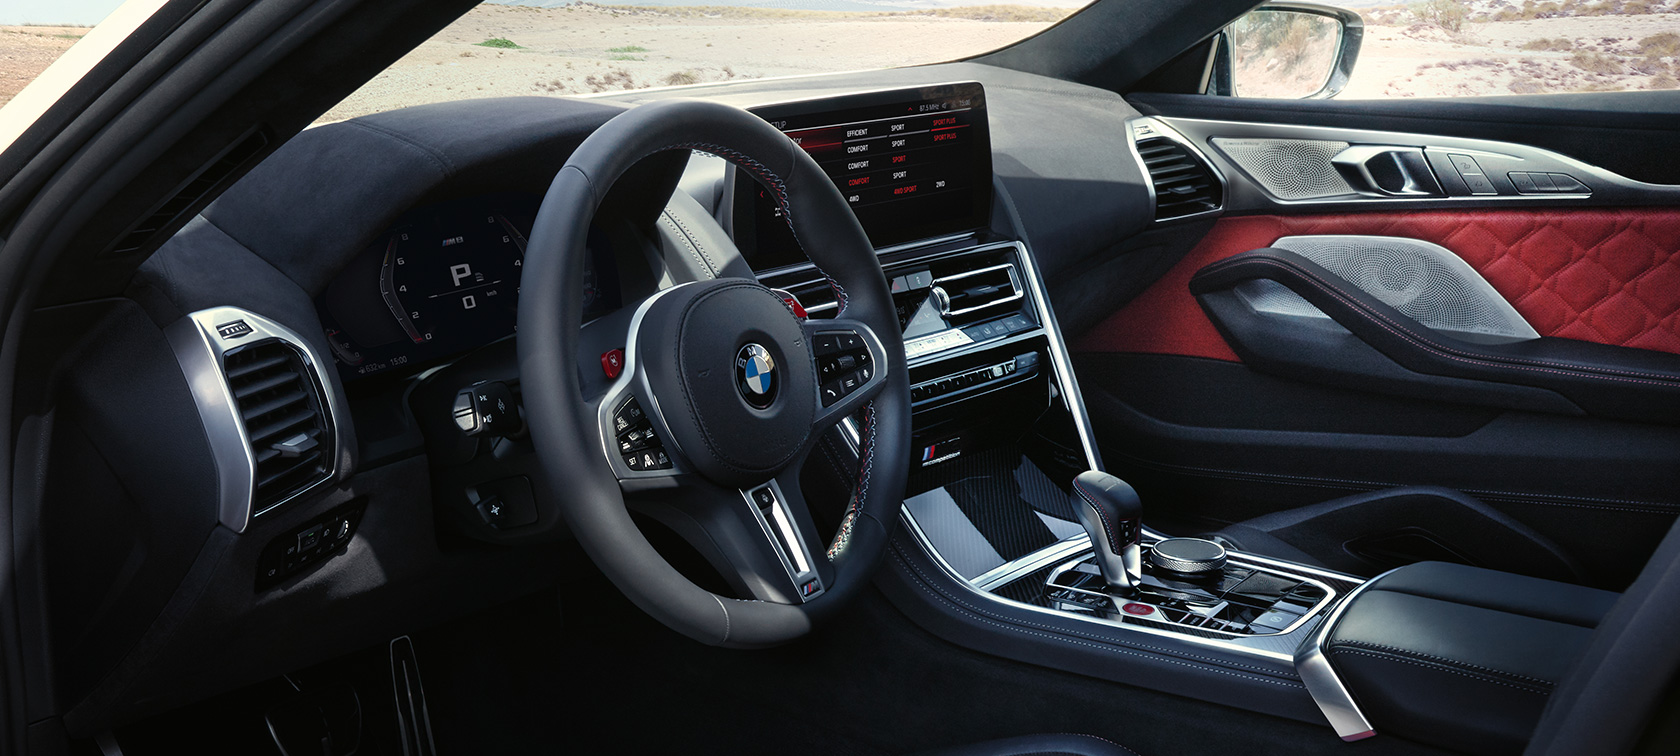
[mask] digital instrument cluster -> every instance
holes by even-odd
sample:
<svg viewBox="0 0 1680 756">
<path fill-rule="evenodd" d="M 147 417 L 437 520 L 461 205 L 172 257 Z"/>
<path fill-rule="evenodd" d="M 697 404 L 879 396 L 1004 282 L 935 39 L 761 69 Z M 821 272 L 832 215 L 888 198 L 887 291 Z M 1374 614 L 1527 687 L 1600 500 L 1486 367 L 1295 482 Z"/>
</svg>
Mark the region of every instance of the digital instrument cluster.
<svg viewBox="0 0 1680 756">
<path fill-rule="evenodd" d="M 782 130 L 813 158 L 839 189 L 876 248 L 985 227 L 988 223 L 992 194 L 992 168 L 985 95 L 980 83 L 966 82 L 778 104 L 754 108 L 753 112 Z M 804 261 L 804 257 L 777 204 L 760 184 L 738 173 L 736 241 L 756 271 Z"/>
<path fill-rule="evenodd" d="M 412 210 L 350 263 L 316 303 L 336 362 L 346 381 L 444 359 L 515 333 L 520 283 L 527 243 L 540 198 L 518 195 L 461 200 Z M 617 281 L 604 235 L 591 230 L 580 296 L 586 320 L 618 307 Z"/>
</svg>

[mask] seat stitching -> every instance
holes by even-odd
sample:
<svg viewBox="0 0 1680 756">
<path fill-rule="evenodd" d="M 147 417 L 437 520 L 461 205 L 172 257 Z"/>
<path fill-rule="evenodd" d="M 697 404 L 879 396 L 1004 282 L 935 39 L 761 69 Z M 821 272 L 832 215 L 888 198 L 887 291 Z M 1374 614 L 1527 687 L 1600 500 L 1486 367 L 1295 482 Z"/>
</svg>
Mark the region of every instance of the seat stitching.
<svg viewBox="0 0 1680 756">
<path fill-rule="evenodd" d="M 1404 656 L 1380 653 L 1345 647 L 1332 647 L 1330 653 L 1336 655 L 1357 655 L 1384 661 L 1399 662 L 1432 670 L 1450 673 L 1469 678 L 1481 682 L 1489 683 L 1544 696 L 1549 696 L 1550 690 L 1503 680 L 1484 674 L 1447 665 Z"/>
<path fill-rule="evenodd" d="M 669 229 L 677 242 L 681 244 L 693 259 L 700 265 L 701 273 L 707 278 L 716 278 L 716 273 L 705 259 L 704 260 L 689 236 L 685 227 L 667 212 L 661 214 L 659 221 Z"/>
<path fill-rule="evenodd" d="M 1363 641 L 1337 641 L 1332 644 L 1332 648 L 1341 648 L 1345 647 L 1387 651 L 1392 653 L 1432 660 L 1446 664 L 1455 665 L 1497 675 L 1501 675 L 1551 687 L 1556 685 L 1554 681 L 1528 676 L 1458 660 L 1380 644 Z"/>
<path fill-rule="evenodd" d="M 1121 549 L 1115 540 L 1114 531 L 1104 510 L 1094 498 L 1085 490 L 1077 477 L 1073 483 L 1073 488 L 1080 494 L 1081 498 L 1088 502 L 1103 522 L 1105 533 L 1105 538 L 1109 544 L 1110 552 L 1118 554 Z"/>
<path fill-rule="evenodd" d="M 1066 737 L 1081 737 L 1094 739 L 1103 742 L 1120 749 L 1133 756 L 1139 756 L 1136 752 L 1128 747 L 1103 737 L 1084 733 L 1056 733 L 1057 736 Z"/>
<path fill-rule="evenodd" d="M 793 215 L 785 180 L 758 160 L 742 152 L 720 145 L 702 142 L 679 142 L 651 150 L 647 154 L 677 149 L 698 150 L 716 155 L 752 172 L 766 183 L 773 192 L 778 206 L 796 242 L 804 253 L 805 248 L 798 231 L 794 226 Z M 848 308 L 849 298 L 844 288 L 816 260 L 811 260 L 812 264 L 824 277 L 835 292 L 839 306 L 837 316 L 842 316 Z M 809 253 L 804 254 L 810 260 Z"/>
<path fill-rule="evenodd" d="M 1395 587 L 1380 585 L 1372 589 L 1400 595 L 1410 596 L 1453 605 L 1477 608 L 1487 608 L 1481 604 L 1468 602 L 1455 597 L 1429 593 L 1405 586 Z M 1597 628 L 1598 623 L 1586 624 L 1571 618 L 1562 618 L 1558 615 L 1542 616 L 1536 613 L 1511 609 L 1499 610 L 1514 616 L 1535 619 L 1590 630 Z"/>
</svg>

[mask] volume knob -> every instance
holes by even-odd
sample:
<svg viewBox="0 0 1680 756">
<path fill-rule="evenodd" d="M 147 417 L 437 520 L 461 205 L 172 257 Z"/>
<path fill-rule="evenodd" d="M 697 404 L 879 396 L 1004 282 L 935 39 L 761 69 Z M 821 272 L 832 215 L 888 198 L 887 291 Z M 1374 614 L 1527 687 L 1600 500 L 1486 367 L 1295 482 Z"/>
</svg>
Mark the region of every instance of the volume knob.
<svg viewBox="0 0 1680 756">
<path fill-rule="evenodd" d="M 1221 545 L 1209 540 L 1197 538 L 1171 538 L 1156 542 L 1148 555 L 1151 564 L 1158 568 L 1185 575 L 1202 575 L 1221 571 L 1226 562 L 1228 554 Z"/>
</svg>

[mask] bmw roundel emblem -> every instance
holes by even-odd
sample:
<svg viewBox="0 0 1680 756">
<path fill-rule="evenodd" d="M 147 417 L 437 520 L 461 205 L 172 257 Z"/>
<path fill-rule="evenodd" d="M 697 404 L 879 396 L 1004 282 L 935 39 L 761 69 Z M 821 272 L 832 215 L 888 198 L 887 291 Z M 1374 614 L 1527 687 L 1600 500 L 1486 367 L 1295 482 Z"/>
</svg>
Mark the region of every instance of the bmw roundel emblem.
<svg viewBox="0 0 1680 756">
<path fill-rule="evenodd" d="M 766 348 L 756 343 L 748 343 L 738 352 L 736 362 L 736 375 L 739 392 L 745 401 L 752 406 L 761 409 L 768 407 L 774 400 L 777 388 L 775 377 L 775 360 Z"/>
</svg>

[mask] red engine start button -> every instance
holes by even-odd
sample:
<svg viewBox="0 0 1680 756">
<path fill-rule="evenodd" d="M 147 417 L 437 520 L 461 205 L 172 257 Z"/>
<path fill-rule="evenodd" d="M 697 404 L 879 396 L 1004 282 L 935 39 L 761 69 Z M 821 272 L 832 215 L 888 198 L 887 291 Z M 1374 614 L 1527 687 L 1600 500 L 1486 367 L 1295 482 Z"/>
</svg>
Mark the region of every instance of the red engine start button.
<svg viewBox="0 0 1680 756">
<path fill-rule="evenodd" d="M 1153 614 L 1156 611 L 1154 607 L 1146 604 L 1131 602 L 1121 606 L 1122 611 L 1128 614 L 1136 616 L 1145 616 Z"/>
</svg>

